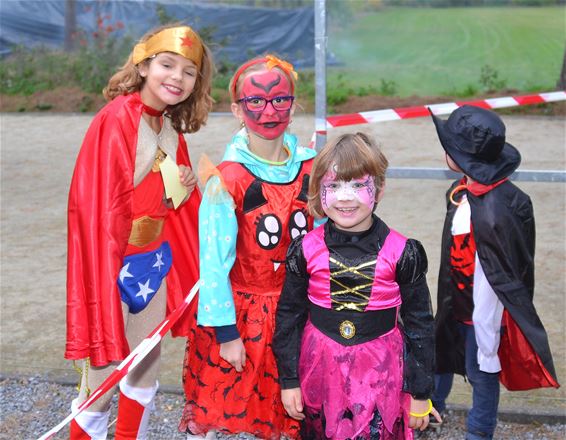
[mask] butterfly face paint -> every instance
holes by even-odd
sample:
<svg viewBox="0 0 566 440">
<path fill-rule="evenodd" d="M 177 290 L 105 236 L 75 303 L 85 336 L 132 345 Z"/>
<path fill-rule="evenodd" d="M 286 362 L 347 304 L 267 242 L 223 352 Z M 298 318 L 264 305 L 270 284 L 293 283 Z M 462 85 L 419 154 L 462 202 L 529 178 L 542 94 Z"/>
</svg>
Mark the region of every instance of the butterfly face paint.
<svg viewBox="0 0 566 440">
<path fill-rule="evenodd" d="M 287 97 L 291 95 L 291 85 L 288 78 L 284 74 L 277 70 L 266 70 L 249 74 L 244 80 L 240 95 L 240 99 L 254 97 L 262 98 L 268 101 L 278 97 Z M 272 102 L 268 102 L 263 110 L 259 112 L 250 111 L 245 102 L 241 102 L 240 105 L 243 112 L 245 124 L 249 129 L 261 137 L 270 140 L 275 139 L 281 136 L 289 124 L 291 113 L 291 109 L 285 110 L 276 110 Z"/>
<path fill-rule="evenodd" d="M 371 226 L 372 220 L 371 220 L 376 201 L 376 189 L 373 178 L 369 175 L 365 175 L 359 178 L 348 181 L 336 180 L 336 175 L 332 170 L 322 178 L 320 194 L 322 207 L 326 215 L 333 220 L 338 228 L 354 232 L 366 230 Z"/>
</svg>

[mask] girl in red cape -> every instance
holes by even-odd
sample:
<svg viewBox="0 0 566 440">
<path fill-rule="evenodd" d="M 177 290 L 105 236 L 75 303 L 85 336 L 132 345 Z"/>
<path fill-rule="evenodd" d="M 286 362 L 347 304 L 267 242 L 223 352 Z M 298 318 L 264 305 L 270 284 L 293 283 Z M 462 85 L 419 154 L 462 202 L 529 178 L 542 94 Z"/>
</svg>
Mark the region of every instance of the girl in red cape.
<svg viewBox="0 0 566 440">
<path fill-rule="evenodd" d="M 206 121 L 212 102 L 210 91 L 213 66 L 209 50 L 189 26 L 165 26 L 147 33 L 134 48 L 126 63 L 110 80 L 103 93 L 110 102 L 93 118 L 78 156 L 70 189 L 68 211 L 67 339 L 65 358 L 83 362 L 80 392 L 73 405 L 78 405 L 86 399 L 90 391 L 96 389 L 135 346 L 181 302 L 198 277 L 198 236 L 196 218 L 201 197 L 196 184 L 183 134 L 196 132 Z M 158 386 L 157 377 L 160 361 L 160 348 L 158 345 L 139 366 L 121 381 L 115 439 L 147 439 L 148 418 Z M 106 439 L 112 389 L 75 418 L 71 425 L 71 439 Z M 165 188 L 169 181 L 161 170 L 165 162 L 178 168 L 178 178 L 189 196 L 179 205 L 166 197 Z M 186 318 L 172 328 L 173 336 L 187 336 L 191 323 Z M 187 318 L 195 313 L 185 313 Z"/>
<path fill-rule="evenodd" d="M 198 327 L 188 342 L 184 365 L 184 386 L 187 400 L 179 429 L 188 433 L 188 438 L 215 438 L 215 432 L 232 433 L 248 432 L 260 438 L 297 438 L 299 429 L 298 423 L 286 414 L 281 401 L 276 364 L 271 345 L 275 326 L 275 313 L 285 274 L 284 258 L 291 239 L 312 229 L 314 219 L 307 212 L 307 191 L 314 150 L 299 146 L 296 137 L 286 132 L 294 109 L 294 83 L 296 74 L 292 65 L 271 55 L 247 61 L 237 70 L 231 81 L 232 109 L 242 128 L 228 145 L 221 164 L 207 173 L 199 165 L 199 173 L 207 183 L 199 211 L 200 275 L 202 282 L 198 306 Z"/>
</svg>

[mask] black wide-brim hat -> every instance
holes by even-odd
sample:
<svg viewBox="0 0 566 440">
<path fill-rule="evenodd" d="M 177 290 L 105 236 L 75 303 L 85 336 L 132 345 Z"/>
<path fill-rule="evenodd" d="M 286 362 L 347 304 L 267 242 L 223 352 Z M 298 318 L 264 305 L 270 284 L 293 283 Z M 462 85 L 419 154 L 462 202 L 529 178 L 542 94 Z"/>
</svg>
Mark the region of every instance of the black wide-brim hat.
<svg viewBox="0 0 566 440">
<path fill-rule="evenodd" d="M 521 155 L 515 147 L 505 141 L 505 126 L 499 116 L 495 112 L 478 107 L 466 105 L 454 110 L 446 121 L 439 118 L 431 113 L 442 146 L 446 152 L 467 176 L 482 184 L 492 184 L 512 174 L 519 167 L 521 160 Z"/>
</svg>

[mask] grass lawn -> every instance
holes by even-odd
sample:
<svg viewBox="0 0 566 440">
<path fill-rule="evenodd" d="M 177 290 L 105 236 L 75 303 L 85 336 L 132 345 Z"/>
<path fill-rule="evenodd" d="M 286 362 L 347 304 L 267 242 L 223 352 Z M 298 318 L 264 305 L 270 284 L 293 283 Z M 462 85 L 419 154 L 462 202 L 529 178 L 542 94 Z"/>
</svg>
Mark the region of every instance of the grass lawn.
<svg viewBox="0 0 566 440">
<path fill-rule="evenodd" d="M 382 80 L 395 81 L 396 93 L 401 96 L 416 95 L 445 95 L 461 94 L 468 86 L 482 92 L 480 76 L 482 66 L 487 65 L 494 69 L 507 88 L 517 89 L 525 92 L 553 90 L 560 73 L 566 41 L 566 7 L 525 8 L 495 8 L 386 8 L 379 12 L 368 14 L 340 23 L 333 22 L 328 29 L 328 47 L 344 65 L 328 68 L 329 87 L 340 82 L 357 86 L 371 86 L 379 88 Z"/>
</svg>

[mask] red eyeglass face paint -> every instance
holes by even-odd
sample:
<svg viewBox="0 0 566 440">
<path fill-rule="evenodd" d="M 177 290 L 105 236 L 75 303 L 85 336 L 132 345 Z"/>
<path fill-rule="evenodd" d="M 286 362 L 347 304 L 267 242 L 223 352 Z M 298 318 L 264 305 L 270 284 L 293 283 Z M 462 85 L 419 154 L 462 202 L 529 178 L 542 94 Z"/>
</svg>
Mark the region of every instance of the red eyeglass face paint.
<svg viewBox="0 0 566 440">
<path fill-rule="evenodd" d="M 276 70 L 266 70 L 252 73 L 245 78 L 243 82 L 240 94 L 240 98 L 255 96 L 267 99 L 272 99 L 279 96 L 286 96 L 291 95 L 291 85 L 288 78 L 282 73 Z M 248 110 L 243 101 L 240 105 L 244 115 L 244 120 L 247 128 L 263 138 L 270 140 L 275 139 L 282 135 L 290 122 L 291 110 L 278 111 L 273 107 L 272 103 L 268 103 L 263 111 L 259 112 L 253 112 Z"/>
</svg>

